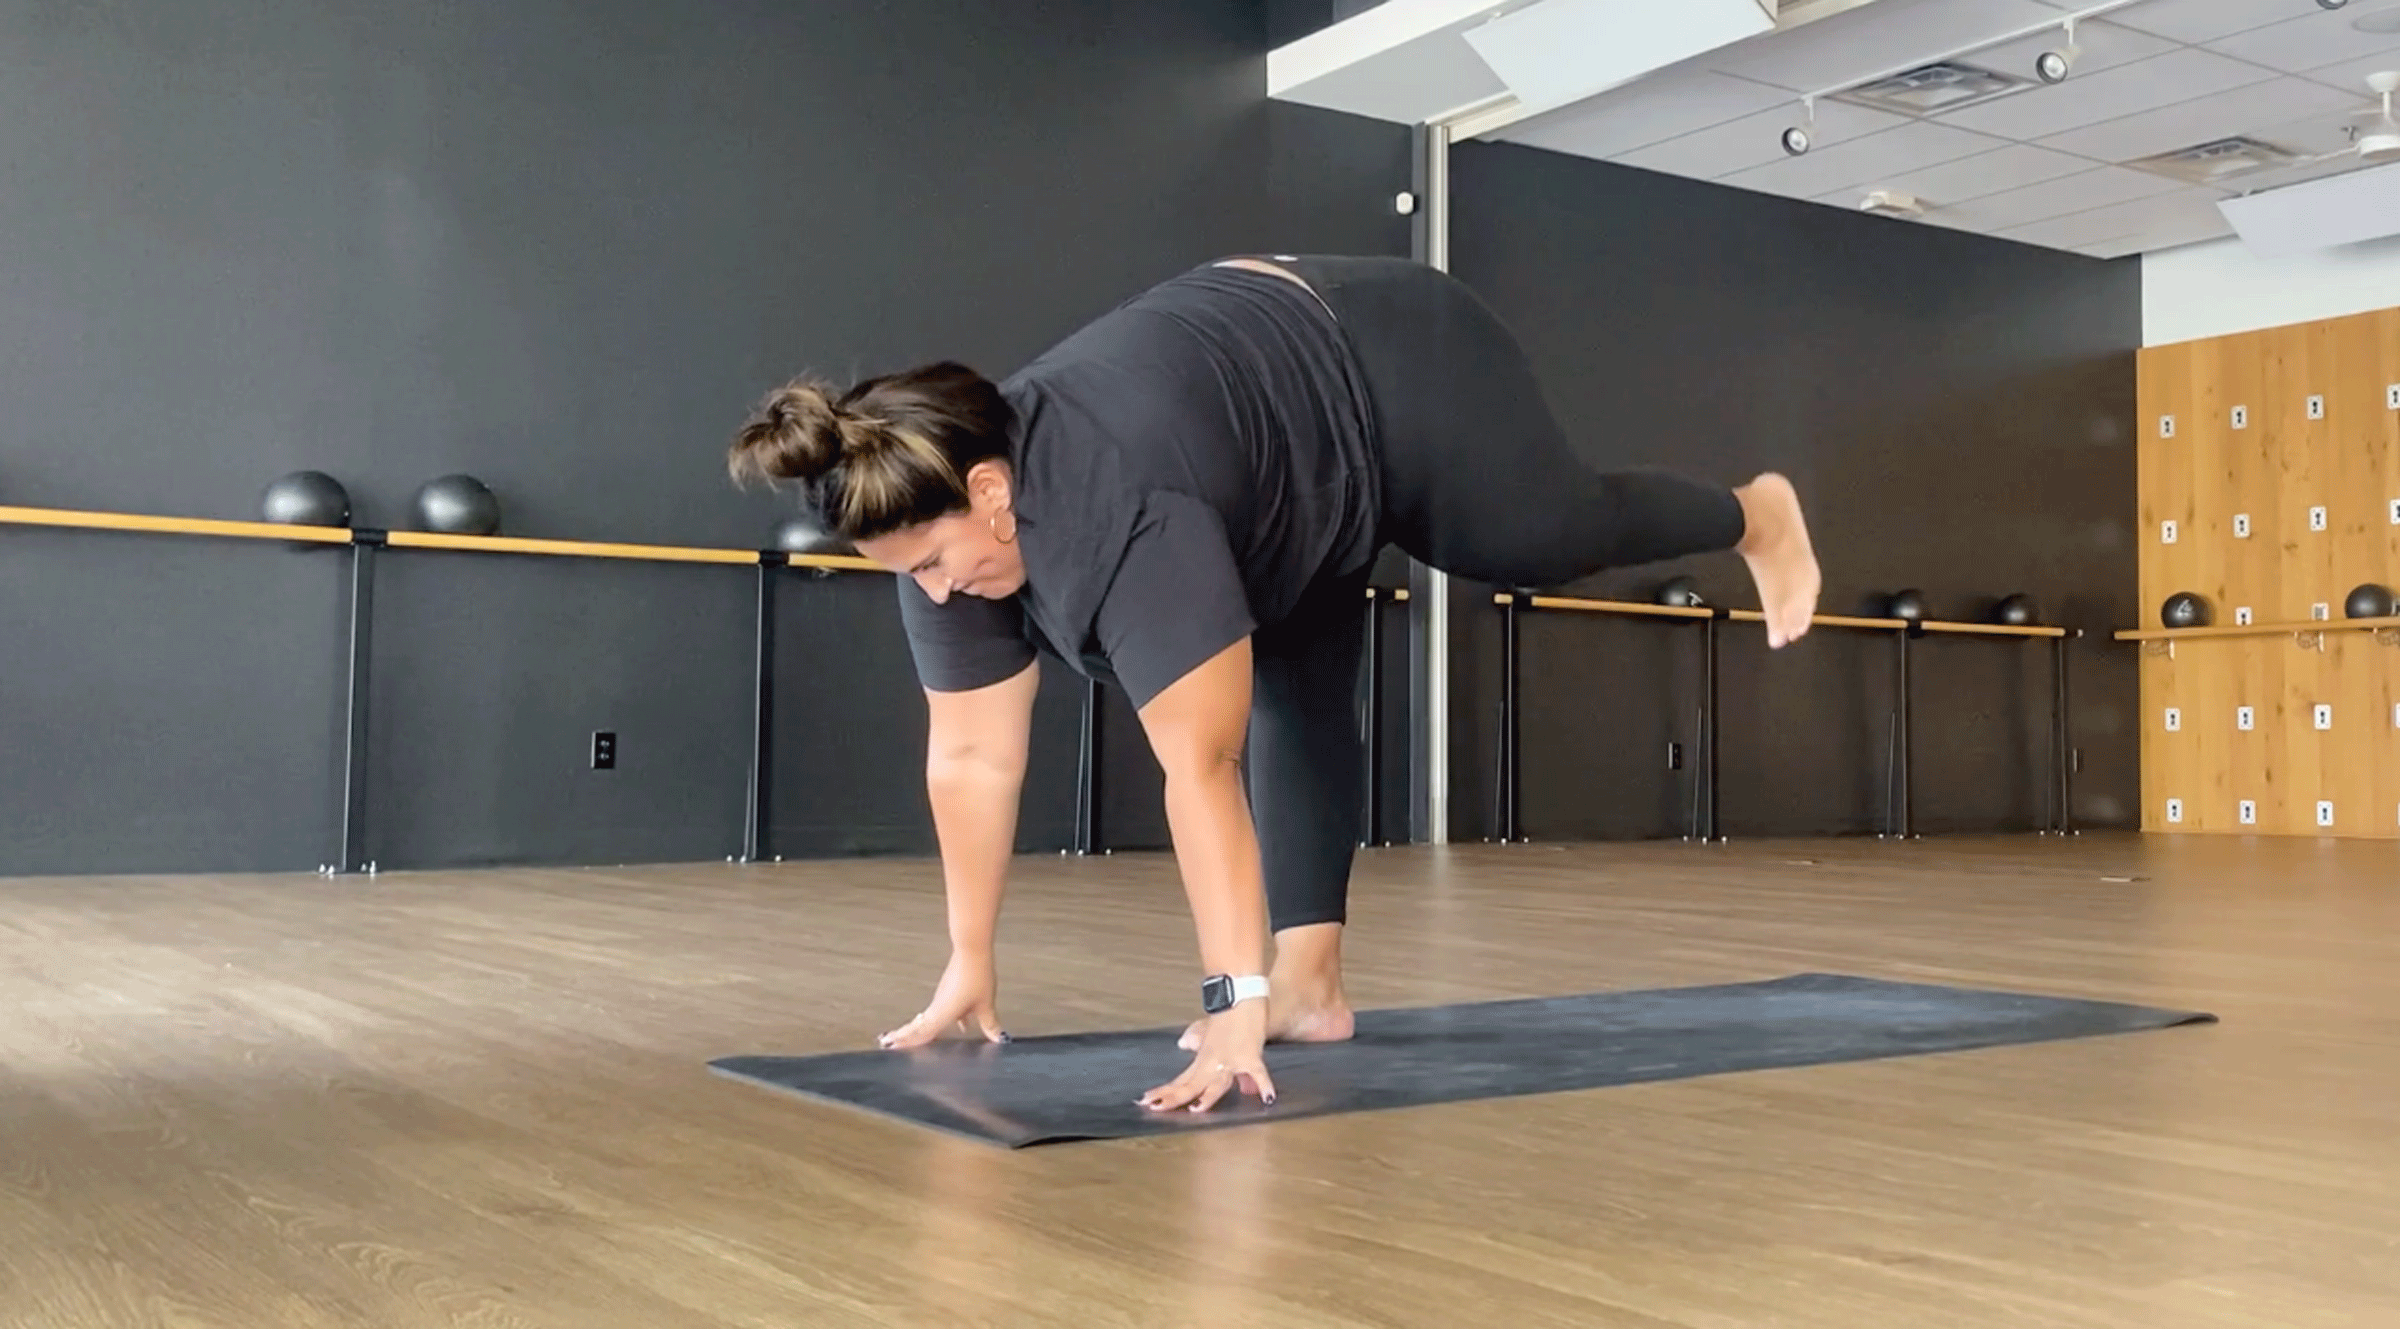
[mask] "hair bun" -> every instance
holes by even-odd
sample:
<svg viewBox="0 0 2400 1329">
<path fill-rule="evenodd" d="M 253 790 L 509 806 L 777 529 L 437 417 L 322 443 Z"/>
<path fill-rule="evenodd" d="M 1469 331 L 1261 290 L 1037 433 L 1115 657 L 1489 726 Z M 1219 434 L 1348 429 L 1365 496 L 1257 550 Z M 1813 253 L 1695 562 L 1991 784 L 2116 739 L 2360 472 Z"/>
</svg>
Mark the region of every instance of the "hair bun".
<svg viewBox="0 0 2400 1329">
<path fill-rule="evenodd" d="M 827 474 L 841 458 L 844 441 L 844 414 L 825 387 L 811 381 L 794 381 L 773 391 L 738 433 L 729 453 L 729 468 L 737 479 L 755 476 L 763 479 L 811 481 Z"/>
</svg>

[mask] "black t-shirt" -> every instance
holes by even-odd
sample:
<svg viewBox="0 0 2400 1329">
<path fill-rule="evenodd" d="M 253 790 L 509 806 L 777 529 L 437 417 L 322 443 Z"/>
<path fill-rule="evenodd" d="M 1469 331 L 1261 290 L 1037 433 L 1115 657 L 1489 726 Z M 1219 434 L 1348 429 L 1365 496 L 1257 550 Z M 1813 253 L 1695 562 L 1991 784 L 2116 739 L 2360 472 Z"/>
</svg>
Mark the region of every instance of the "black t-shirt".
<svg viewBox="0 0 2400 1329">
<path fill-rule="evenodd" d="M 1044 647 L 1086 675 L 1117 681 L 1137 708 L 1243 636 L 1281 619 L 1318 575 L 1352 571 L 1374 556 L 1379 503 L 1371 405 L 1338 323 L 1310 291 L 1280 276 L 1210 265 L 1159 284 L 1076 332 L 999 386 L 1015 411 L 1013 509 L 1028 581 L 1017 595 L 1000 601 L 955 594 L 938 606 L 908 577 L 897 578 L 904 621 L 922 684 L 935 691 L 965 691 L 1011 678 Z"/>
</svg>

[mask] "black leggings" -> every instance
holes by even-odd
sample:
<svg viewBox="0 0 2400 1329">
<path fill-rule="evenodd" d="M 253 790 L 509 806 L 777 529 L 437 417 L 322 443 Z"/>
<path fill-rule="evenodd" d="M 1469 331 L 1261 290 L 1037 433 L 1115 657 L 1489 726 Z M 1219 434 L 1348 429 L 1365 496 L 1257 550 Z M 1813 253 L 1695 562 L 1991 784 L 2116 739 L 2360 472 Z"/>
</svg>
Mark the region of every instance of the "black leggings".
<svg viewBox="0 0 2400 1329">
<path fill-rule="evenodd" d="M 1734 548 L 1745 531 L 1743 511 L 1729 489 L 1657 470 L 1598 470 L 1578 457 L 1553 417 L 1526 355 L 1500 319 L 1465 285 L 1429 266 L 1399 259 L 1274 256 L 1268 260 L 1303 278 L 1329 307 L 1346 334 L 1374 402 L 1381 461 L 1381 541 L 1438 570 L 1507 588 L 1554 587 L 1609 569 Z M 1255 633 L 1249 788 L 1274 930 L 1345 920 L 1348 881 L 1364 796 L 1359 708 L 1367 567 L 1320 576 L 1289 615 Z"/>
</svg>

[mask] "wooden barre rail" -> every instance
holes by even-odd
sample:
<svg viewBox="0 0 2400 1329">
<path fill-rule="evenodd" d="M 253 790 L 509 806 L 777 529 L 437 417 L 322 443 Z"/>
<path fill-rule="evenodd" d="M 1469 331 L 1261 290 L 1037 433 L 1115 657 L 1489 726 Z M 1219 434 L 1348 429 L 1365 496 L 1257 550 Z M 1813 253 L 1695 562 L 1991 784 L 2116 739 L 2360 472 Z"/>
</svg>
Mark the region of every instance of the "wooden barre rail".
<svg viewBox="0 0 2400 1329">
<path fill-rule="evenodd" d="M 1525 603 L 1533 608 L 1689 619 L 1706 619 L 1719 616 L 1714 608 L 1536 595 L 1525 598 Z M 1984 624 L 1946 621 L 1922 621 L 1915 626 L 1928 633 L 2057 638 L 2068 635 L 2068 630 L 2057 626 Z M 1813 626 L 1902 631 L 1911 626 L 1908 620 L 1819 614 L 1810 618 Z M 1726 617 L 1736 621 L 1764 622 L 1763 611 L 1735 609 L 1724 612 Z M 1494 595 L 1495 604 L 1508 605 L 1513 598 L 1505 593 Z"/>
<path fill-rule="evenodd" d="M 1689 619 L 1704 619 L 1716 617 L 1716 610 L 1701 607 L 1679 606 L 1555 596 L 1533 595 L 1526 598 L 1525 603 L 1532 608 Z M 1507 605 L 1513 598 L 1506 594 L 1498 594 L 1493 598 L 1496 604 Z"/>
<path fill-rule="evenodd" d="M 2122 630 L 2113 634 L 2117 641 L 2169 641 L 2173 640 L 2272 636 L 2345 631 L 2380 631 L 2400 629 L 2400 617 L 2311 620 L 2294 622 L 2220 626 L 2175 629 L 2169 628 Z"/>
<path fill-rule="evenodd" d="M 358 543 L 357 532 L 346 528 L 0 505 L 0 524 L 348 545 Z M 760 551 L 502 536 L 480 536 L 396 530 L 382 533 L 389 547 L 574 557 L 755 566 L 763 561 Z M 860 571 L 884 571 L 879 565 L 863 557 L 792 553 L 784 560 L 791 567 Z"/>
<path fill-rule="evenodd" d="M 353 532 L 346 528 L 300 526 L 275 523 L 156 516 L 109 512 L 6 506 L 0 506 L 0 523 L 51 527 L 338 544 L 353 544 Z"/>
</svg>

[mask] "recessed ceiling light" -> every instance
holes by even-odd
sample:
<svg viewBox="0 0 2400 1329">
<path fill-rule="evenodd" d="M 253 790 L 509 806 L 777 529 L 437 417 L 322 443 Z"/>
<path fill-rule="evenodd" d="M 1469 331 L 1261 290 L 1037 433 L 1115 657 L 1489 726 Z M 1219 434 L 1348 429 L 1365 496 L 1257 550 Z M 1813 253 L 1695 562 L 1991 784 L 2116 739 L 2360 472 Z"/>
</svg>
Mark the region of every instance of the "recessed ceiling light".
<svg viewBox="0 0 2400 1329">
<path fill-rule="evenodd" d="M 2352 25 L 2356 30 L 2367 33 L 2383 35 L 2400 34 L 2400 7 L 2394 7 L 2364 14 L 2355 19 Z"/>
</svg>

